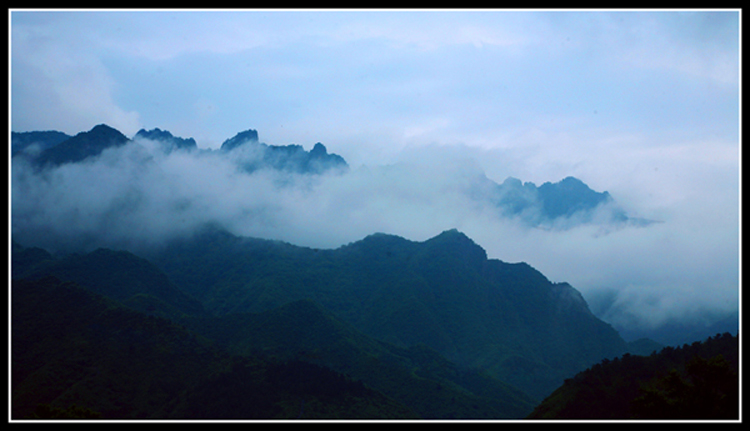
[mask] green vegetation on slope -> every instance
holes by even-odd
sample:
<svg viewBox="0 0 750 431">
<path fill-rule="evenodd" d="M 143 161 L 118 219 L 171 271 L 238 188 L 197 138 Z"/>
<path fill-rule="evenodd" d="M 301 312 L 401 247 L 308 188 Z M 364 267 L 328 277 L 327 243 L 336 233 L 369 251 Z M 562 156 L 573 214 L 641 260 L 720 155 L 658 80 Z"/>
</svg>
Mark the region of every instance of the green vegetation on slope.
<svg viewBox="0 0 750 431">
<path fill-rule="evenodd" d="M 738 338 L 726 333 L 717 335 L 706 340 L 677 348 L 667 347 L 649 356 L 624 355 L 619 358 L 603 361 L 569 379 L 539 405 L 528 418 L 533 419 L 739 419 Z"/>
<path fill-rule="evenodd" d="M 204 347 L 253 361 L 303 361 L 349 377 L 423 418 L 521 418 L 531 411 L 535 402 L 552 393 L 565 379 L 605 358 L 614 358 L 629 348 L 611 327 L 592 315 L 580 294 L 566 283 L 553 283 L 529 265 L 488 260 L 484 250 L 460 232 L 452 229 L 422 243 L 379 233 L 335 250 L 316 250 L 273 241 L 236 237 L 221 231 L 208 231 L 191 239 L 177 241 L 144 260 L 127 252 L 100 249 L 91 253 L 56 258 L 41 250 L 13 246 L 13 275 L 34 280 L 50 274 L 116 301 L 118 306 L 149 315 L 196 334 Z M 181 394 L 178 402 L 184 407 L 194 387 Z M 243 370 L 225 365 L 223 373 Z"/>
<path fill-rule="evenodd" d="M 266 312 L 254 314 L 233 314 L 217 318 L 188 319 L 182 322 L 200 335 L 213 340 L 233 354 L 248 355 L 261 354 L 285 360 L 303 360 L 315 363 L 345 374 L 413 409 L 423 418 L 458 418 L 491 419 L 523 418 L 535 405 L 528 396 L 477 370 L 462 369 L 451 363 L 433 350 L 423 345 L 402 348 L 372 339 L 339 320 L 311 301 L 303 299 Z"/>
<path fill-rule="evenodd" d="M 128 252 L 99 249 L 83 255 L 76 254 L 56 259 L 45 251 L 37 248 L 24 248 L 17 244 L 13 244 L 12 274 L 14 279 L 34 279 L 51 275 L 66 281 L 72 281 L 93 292 L 123 303 L 136 310 L 166 318 L 173 318 L 185 315 L 206 315 L 201 303 L 184 293 L 173 284 L 164 273 L 149 262 Z"/>
<path fill-rule="evenodd" d="M 237 313 L 214 318 L 199 310 L 193 315 L 176 312 L 155 321 L 169 322 L 182 330 L 186 327 L 196 334 L 203 344 L 238 357 L 252 358 L 257 368 L 258 358 L 284 363 L 314 363 L 326 369 L 343 373 L 394 400 L 398 406 L 408 406 L 406 415 L 403 407 L 394 408 L 395 416 L 430 418 L 521 418 L 530 412 L 534 404 L 529 397 L 481 372 L 457 367 L 425 345 L 401 348 L 366 336 L 310 300 L 301 300 L 258 314 Z M 33 276 L 32 280 L 17 283 L 43 283 L 54 279 L 40 278 L 46 274 L 83 283 L 87 290 L 108 295 L 108 307 L 125 310 L 121 305 L 155 316 L 138 300 L 145 298 L 157 299 L 154 295 L 164 298 L 163 310 L 183 296 L 173 294 L 172 285 L 160 276 L 160 271 L 144 260 L 123 252 L 100 250 L 84 255 L 72 255 L 58 260 L 38 249 L 26 249 L 14 244 L 14 257 L 18 256 L 15 274 Z M 201 402 L 193 402 L 185 411 L 194 416 L 217 414 L 221 417 L 252 417 L 244 407 L 233 413 L 231 408 L 201 407 Z M 45 346 L 55 363 L 57 355 L 69 356 L 61 345 Z M 58 334 L 60 341 L 80 330 L 74 326 L 62 325 Z M 80 312 L 90 315 L 87 310 L 62 304 L 71 319 Z M 383 417 L 355 409 L 346 413 L 360 418 Z M 191 386 L 180 395 L 184 400 L 204 391 Z M 22 331 L 15 334 L 20 342 L 40 338 Z M 121 331 L 116 331 L 109 342 L 127 344 L 133 341 L 129 338 L 119 340 Z M 53 410 L 43 409 L 40 417 L 70 406 L 56 405 Z M 13 299 L 17 304 L 26 303 L 30 300 L 19 294 Z M 132 413 L 127 406 L 120 414 L 130 417 Z M 47 310 L 48 316 L 55 316 L 55 306 Z M 37 400 L 37 408 L 48 400 Z M 243 373 L 241 366 L 231 372 Z M 309 406 L 308 412 L 321 412 Z M 260 393 L 268 392 L 268 388 L 259 388 Z M 141 356 L 146 358 L 149 353 L 147 349 Z M 88 376 L 71 377 L 72 381 Z M 105 409 L 109 418 L 114 412 Z M 153 413 L 144 411 L 138 417 Z M 152 343 L 151 347 L 157 347 L 161 343 Z M 160 364 L 164 359 L 153 359 Z M 339 417 L 330 412 L 329 417 Z"/>
<path fill-rule="evenodd" d="M 540 400 L 560 385 L 564 379 L 605 358 L 612 358 L 627 351 L 627 346 L 614 329 L 591 314 L 583 298 L 570 285 L 553 283 L 526 263 L 511 264 L 487 258 L 485 251 L 459 231 L 451 230 L 424 242 L 415 242 L 389 235 L 377 234 L 335 250 L 319 250 L 295 246 L 281 242 L 236 237 L 221 231 L 207 231 L 189 240 L 176 241 L 164 250 L 148 257 L 188 294 L 201 301 L 208 311 L 219 316 L 238 313 L 259 313 L 296 301 L 310 299 L 368 336 L 404 348 L 423 343 L 461 366 L 487 370 L 489 374 L 522 390 Z"/>
<path fill-rule="evenodd" d="M 349 378 L 323 367 L 301 361 L 283 362 L 259 356 L 233 356 L 211 347 L 207 343 L 173 322 L 133 311 L 70 283 L 49 277 L 34 281 L 14 280 L 12 296 L 11 347 L 12 419 L 77 416 L 82 412 L 105 419 L 238 418 L 248 419 L 321 418 L 417 418 L 411 410 Z"/>
</svg>

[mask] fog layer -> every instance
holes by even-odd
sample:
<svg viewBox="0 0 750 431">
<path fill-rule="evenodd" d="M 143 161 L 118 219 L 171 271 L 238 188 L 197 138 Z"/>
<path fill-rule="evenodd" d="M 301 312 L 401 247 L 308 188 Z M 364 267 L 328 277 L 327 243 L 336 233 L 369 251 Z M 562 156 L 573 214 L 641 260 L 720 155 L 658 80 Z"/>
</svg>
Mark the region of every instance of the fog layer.
<svg viewBox="0 0 750 431">
<path fill-rule="evenodd" d="M 511 262 L 525 261 L 556 282 L 566 281 L 582 292 L 594 312 L 616 327 L 653 328 L 671 321 L 690 321 L 737 310 L 739 290 L 739 189 L 701 190 L 718 176 L 737 174 L 704 167 L 705 178 L 695 180 L 694 193 L 671 193 L 672 200 L 660 199 L 669 184 L 649 184 L 652 194 L 644 194 L 643 184 L 634 182 L 631 194 L 623 193 L 626 210 L 657 218 L 661 222 L 642 227 L 608 224 L 605 216 L 580 225 L 564 219 L 559 226 L 531 227 L 520 218 L 503 217 L 497 207 L 482 197 L 488 174 L 474 153 L 467 151 L 464 158 L 432 146 L 414 150 L 397 163 L 386 165 L 358 165 L 346 172 L 310 175 L 263 169 L 247 172 L 240 168 L 254 152 L 188 151 L 165 152 L 158 142 L 140 138 L 124 146 L 107 149 L 98 157 L 39 171 L 20 158 L 12 159 L 11 238 L 25 246 L 38 246 L 57 252 L 86 251 L 102 247 L 140 251 L 163 244 L 168 239 L 189 234 L 208 223 L 216 224 L 235 234 L 286 241 L 301 246 L 332 249 L 380 231 L 420 242 L 450 228 L 458 228 L 487 250 L 489 257 Z M 491 177 L 499 184 L 506 178 Z"/>
</svg>

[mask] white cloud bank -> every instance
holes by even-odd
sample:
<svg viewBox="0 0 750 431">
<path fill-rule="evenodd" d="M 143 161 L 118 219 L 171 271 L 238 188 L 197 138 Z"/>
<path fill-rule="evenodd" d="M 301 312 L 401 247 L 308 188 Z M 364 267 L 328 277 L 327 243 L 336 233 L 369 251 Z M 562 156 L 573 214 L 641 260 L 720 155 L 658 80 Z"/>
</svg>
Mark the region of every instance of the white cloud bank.
<svg viewBox="0 0 750 431">
<path fill-rule="evenodd" d="M 721 158 L 703 167 L 700 178 L 676 178 L 687 182 L 693 192 L 676 196 L 657 210 L 663 222 L 643 227 L 612 227 L 598 223 L 563 229 L 534 229 L 515 219 L 501 218 L 499 210 L 486 201 L 472 196 L 484 171 L 473 157 L 457 158 L 452 150 L 429 147 L 413 151 L 401 164 L 357 167 L 345 174 L 310 176 L 261 169 L 250 174 L 239 170 L 234 160 L 216 151 L 162 153 L 156 143 L 140 139 L 123 147 L 106 150 L 99 158 L 62 166 L 36 174 L 17 158 L 12 165 L 12 235 L 23 245 L 55 249 L 74 244 L 89 250 L 95 247 L 142 249 L 179 235 L 186 235 L 206 223 L 216 223 L 239 235 L 277 239 L 304 246 L 331 249 L 381 231 L 421 242 L 447 229 L 458 228 L 487 250 L 489 257 L 511 262 L 526 261 L 554 281 L 568 281 L 595 305 L 602 297 L 611 299 L 599 313 L 612 324 L 656 326 L 671 319 L 691 319 L 701 315 L 737 310 L 739 274 L 739 213 L 737 184 L 721 191 L 714 183 L 709 194 L 701 186 L 708 188 L 719 177 L 738 175 Z M 650 188 L 656 197 L 665 194 L 659 183 L 636 186 Z"/>
</svg>

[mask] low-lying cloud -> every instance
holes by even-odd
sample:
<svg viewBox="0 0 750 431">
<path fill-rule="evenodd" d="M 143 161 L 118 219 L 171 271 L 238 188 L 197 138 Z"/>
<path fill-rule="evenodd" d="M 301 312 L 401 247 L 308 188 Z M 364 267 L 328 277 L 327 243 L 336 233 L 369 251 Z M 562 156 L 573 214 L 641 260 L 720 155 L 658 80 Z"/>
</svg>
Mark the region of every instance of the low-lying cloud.
<svg viewBox="0 0 750 431">
<path fill-rule="evenodd" d="M 478 162 L 470 157 L 445 158 L 432 147 L 414 153 L 420 155 L 391 165 L 354 166 L 347 172 L 309 175 L 262 169 L 245 173 L 236 157 L 252 157 L 247 152 L 193 151 L 163 152 L 158 142 L 139 139 L 124 146 L 107 150 L 95 158 L 38 172 L 21 158 L 14 158 L 12 165 L 12 238 L 25 246 L 38 246 L 53 251 L 86 251 L 99 247 L 122 248 L 138 251 L 158 246 L 168 239 L 189 234 L 207 223 L 219 224 L 234 234 L 281 240 L 297 245 L 331 249 L 380 231 L 418 241 L 425 240 L 447 229 L 458 228 L 487 250 L 489 257 L 511 262 L 526 261 L 555 282 L 567 281 L 583 293 L 594 312 L 615 326 L 653 328 L 670 321 L 698 319 L 702 316 L 737 311 L 739 288 L 739 203 L 734 188 L 699 199 L 694 195 L 681 196 L 658 210 L 661 222 L 642 227 L 607 224 L 606 213 L 585 224 L 568 223 L 564 226 L 531 227 L 520 217 L 503 217 L 497 207 L 481 196 L 485 172 Z"/>
</svg>

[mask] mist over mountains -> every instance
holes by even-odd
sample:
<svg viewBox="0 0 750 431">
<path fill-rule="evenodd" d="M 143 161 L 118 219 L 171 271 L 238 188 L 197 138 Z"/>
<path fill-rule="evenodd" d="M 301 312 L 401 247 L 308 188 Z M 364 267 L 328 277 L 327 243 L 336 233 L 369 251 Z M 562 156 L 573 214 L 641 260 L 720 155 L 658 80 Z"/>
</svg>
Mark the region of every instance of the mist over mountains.
<svg viewBox="0 0 750 431">
<path fill-rule="evenodd" d="M 482 10 L 478 11 L 353 10 L 279 12 L 252 8 L 226 11 L 36 10 L 9 9 L 9 193 L 11 418 L 266 419 L 515 419 L 528 417 L 617 419 L 661 417 L 735 418 L 738 329 L 741 318 L 741 13 L 736 9 L 649 11 Z"/>
<path fill-rule="evenodd" d="M 349 166 L 341 156 L 329 153 L 323 144 L 317 142 L 309 152 L 299 145 L 276 146 L 260 143 L 257 130 L 250 129 L 239 133 L 223 142 L 219 151 L 199 150 L 194 139 L 173 136 L 170 132 L 156 128 L 148 131 L 141 128 L 131 140 L 107 125 L 100 125 L 71 137 L 59 132 L 39 132 L 11 133 L 14 160 L 21 171 L 27 162 L 39 172 L 53 170 L 83 161 L 92 164 L 119 156 L 141 158 L 144 165 L 163 162 L 158 157 L 165 158 L 178 149 L 191 155 L 217 167 L 229 161 L 241 173 L 252 174 L 258 171 L 273 172 L 274 181 L 280 180 L 279 173 L 303 175 L 290 181 L 311 181 L 303 178 L 307 175 L 328 173 L 341 174 L 348 172 Z M 628 217 L 607 192 L 597 192 L 575 177 L 568 177 L 556 183 L 547 182 L 538 187 L 532 183 L 509 177 L 501 184 L 497 184 L 480 172 L 456 172 L 466 184 L 456 184 L 465 190 L 458 190 L 475 205 L 489 205 L 497 209 L 497 216 L 520 220 L 528 226 L 565 229 L 576 225 L 590 223 L 621 224 L 625 223 L 648 224 L 645 220 Z M 384 173 L 396 181 L 412 182 L 400 177 L 405 169 L 413 173 L 415 166 L 387 166 Z M 126 144 L 132 144 L 121 154 L 116 154 L 116 150 Z M 440 172 L 451 176 L 448 180 L 453 181 L 452 172 Z M 120 161 L 112 160 L 116 169 Z M 425 172 L 414 172 L 420 176 Z"/>
<path fill-rule="evenodd" d="M 287 417 L 302 392 L 324 404 L 316 414 L 361 415 L 360 408 L 386 415 L 389 408 L 407 417 L 522 417 L 567 378 L 601 360 L 628 353 L 646 354 L 662 345 L 696 341 L 721 332 L 737 333 L 738 315 L 731 296 L 732 277 L 709 279 L 712 269 L 696 278 L 689 265 L 663 269 L 642 261 L 650 254 L 675 249 L 662 242 L 651 251 L 652 238 L 669 234 L 670 223 L 631 216 L 608 191 L 596 191 L 574 176 L 538 185 L 512 177 L 496 183 L 468 159 L 448 160 L 427 150 L 420 159 L 383 166 L 352 166 L 318 142 L 309 151 L 300 145 L 271 145 L 260 142 L 258 131 L 250 128 L 228 139 L 217 149 L 200 149 L 195 141 L 160 129 L 140 130 L 131 138 L 104 124 L 72 136 L 55 131 L 12 133 L 11 191 L 12 273 L 29 292 L 24 317 L 47 295 L 61 295 L 61 303 L 76 295 L 78 286 L 130 309 L 183 325 L 225 353 L 257 362 L 269 380 L 255 380 L 258 385 L 274 384 L 279 368 L 293 375 L 301 370 L 340 382 L 343 391 L 357 397 L 358 408 L 342 414 L 336 402 L 308 387 L 280 386 L 265 411 Z M 239 414 L 195 397 L 188 404 L 175 404 L 175 388 L 157 395 L 167 415 Z M 227 372 L 225 359 L 200 365 L 229 373 L 220 378 L 197 375 L 182 391 L 228 391 L 237 367 Z M 562 273 L 593 280 L 586 290 L 537 268 L 536 264 L 569 266 Z M 113 365 L 93 353 L 80 361 L 92 364 L 85 377 L 94 388 L 101 384 L 96 370 Z M 84 398 L 109 414 L 142 414 L 100 403 L 63 385 L 57 390 Z M 35 377 L 25 381 L 17 396 L 29 398 L 18 412 L 34 408 Z M 65 368 L 69 360 L 52 354 L 39 367 Z M 52 342 L 43 339 L 24 346 L 23 359 Z M 687 278 L 692 297 L 679 289 L 661 289 Z M 147 337 L 193 337 L 189 333 L 165 335 L 157 331 Z M 645 295 L 632 289 L 640 284 L 651 287 Z M 365 392 L 361 383 L 346 380 L 352 376 L 376 392 Z M 694 272 L 713 263 L 696 261 Z M 24 379 L 39 372 L 24 368 Z M 721 291 L 701 290 L 707 286 L 721 286 Z M 171 386 L 156 379 L 153 387 Z M 179 341 L 200 350 L 194 341 Z M 126 339 L 120 348 L 134 349 Z"/>
<path fill-rule="evenodd" d="M 381 231 L 413 240 L 425 240 L 446 229 L 457 228 L 482 244 L 492 256 L 508 261 L 527 261 L 558 281 L 571 281 L 584 295 L 594 313 L 638 339 L 661 327 L 702 326 L 704 331 L 714 331 L 711 325 L 736 312 L 736 298 L 709 289 L 733 284 L 732 276 L 711 277 L 715 267 L 733 266 L 730 260 L 717 265 L 722 253 L 712 253 L 691 265 L 701 275 L 692 276 L 680 253 L 696 259 L 695 245 L 676 247 L 660 238 L 675 238 L 672 225 L 630 215 L 607 191 L 596 191 L 574 176 L 538 185 L 508 176 L 502 183 L 489 178 L 474 162 L 459 158 L 448 161 L 430 147 L 414 161 L 382 166 L 349 166 L 345 159 L 318 143 L 308 150 L 299 145 L 269 145 L 261 142 L 257 130 L 249 129 L 227 139 L 218 150 L 200 149 L 192 138 L 180 138 L 163 129 L 140 130 L 131 140 L 110 126 L 100 125 L 72 137 L 58 132 L 12 133 L 12 235 L 21 245 L 41 247 L 54 253 L 87 252 L 104 247 L 142 252 L 163 246 L 167 241 L 188 236 L 207 225 L 218 226 L 235 235 L 280 240 L 307 247 L 335 248 Z M 674 255 L 674 265 L 656 267 L 644 254 Z M 657 341 L 671 343 L 670 334 Z"/>
</svg>

